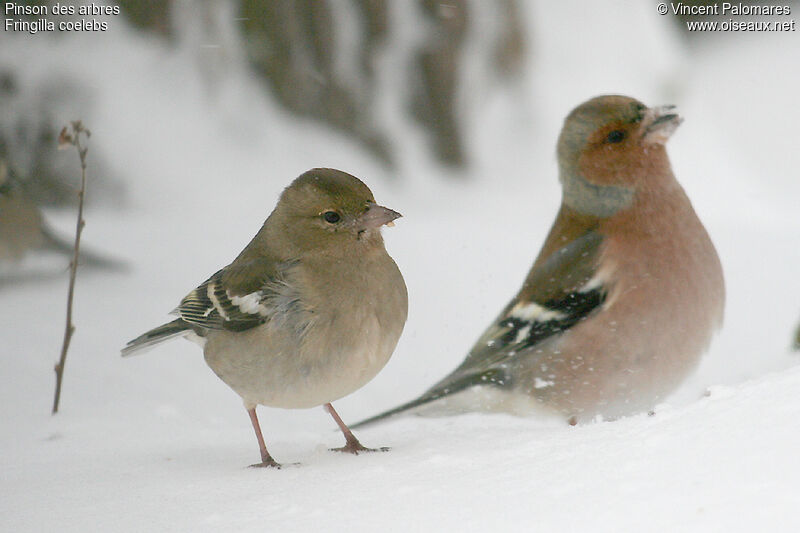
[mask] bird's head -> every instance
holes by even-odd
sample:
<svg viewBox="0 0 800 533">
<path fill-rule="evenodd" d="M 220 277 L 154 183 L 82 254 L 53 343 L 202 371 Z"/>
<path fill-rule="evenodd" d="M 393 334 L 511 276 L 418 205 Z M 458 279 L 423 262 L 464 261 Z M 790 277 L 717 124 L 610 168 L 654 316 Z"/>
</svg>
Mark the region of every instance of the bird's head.
<svg viewBox="0 0 800 533">
<path fill-rule="evenodd" d="M 558 143 L 558 157 L 565 202 L 580 212 L 603 217 L 610 216 L 631 204 L 637 190 L 649 186 L 666 175 L 672 176 L 664 145 L 683 119 L 670 106 L 650 108 L 633 98 L 616 95 L 607 95 L 590 99 L 573 110 L 566 118 Z"/>
<path fill-rule="evenodd" d="M 324 248 L 346 250 L 355 243 L 382 245 L 380 229 L 383 225 L 392 225 L 392 221 L 400 217 L 400 213 L 377 204 L 371 191 L 360 179 L 336 169 L 318 168 L 304 173 L 285 189 L 273 214 L 281 227 L 281 233 L 289 238 L 294 249 L 299 251 Z"/>
</svg>

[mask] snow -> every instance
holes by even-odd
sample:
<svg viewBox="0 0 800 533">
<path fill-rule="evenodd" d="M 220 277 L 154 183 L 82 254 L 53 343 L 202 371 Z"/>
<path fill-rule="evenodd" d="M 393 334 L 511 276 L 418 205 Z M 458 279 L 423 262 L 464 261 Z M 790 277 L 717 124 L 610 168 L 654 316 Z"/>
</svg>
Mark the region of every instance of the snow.
<svg viewBox="0 0 800 533">
<path fill-rule="evenodd" d="M 49 416 L 55 362 L 63 335 L 66 275 L 39 284 L 1 285 L 3 347 L 0 368 L 0 529 L 8 531 L 437 531 L 535 530 L 552 531 L 796 531 L 800 526 L 800 463 L 797 459 L 800 369 L 788 346 L 800 313 L 800 231 L 797 135 L 800 45 L 796 34 L 720 34 L 687 48 L 652 7 L 612 1 L 596 12 L 532 1 L 523 14 L 533 37 L 530 70 L 508 88 L 474 76 L 475 93 L 464 103 L 464 118 L 477 127 L 469 136 L 472 166 L 466 179 L 433 164 L 419 129 L 404 113 L 400 91 L 387 92 L 380 105 L 401 152 L 397 170 L 385 169 L 352 141 L 313 123 L 294 120 L 265 97 L 262 83 L 248 76 L 237 53 L 224 60 L 225 78 L 210 87 L 204 51 L 183 42 L 176 50 L 134 34 L 118 22 L 105 34 L 63 36 L 3 34 L 0 65 L 19 65 L 27 86 L 51 77 L 85 88 L 83 121 L 93 130 L 89 155 L 102 153 L 130 188 L 127 208 L 91 207 L 83 242 L 129 261 L 130 273 L 79 272 L 74 312 L 77 329 L 68 358 L 60 414 Z M 289 180 L 312 166 L 336 166 L 364 178 L 380 202 L 405 215 L 383 234 L 405 277 L 410 293 L 410 318 L 392 361 L 369 385 L 335 404 L 345 421 L 353 422 L 415 396 L 454 367 L 519 286 L 548 229 L 560 201 L 553 146 L 564 115 L 581 100 L 609 90 L 633 95 L 652 105 L 676 103 L 686 120 L 669 144 L 673 166 L 719 249 L 729 290 L 725 325 L 697 371 L 656 413 L 574 427 L 553 420 L 474 414 L 443 418 L 404 418 L 357 432 L 365 446 L 391 446 L 392 451 L 351 457 L 327 451 L 344 441 L 324 410 L 258 409 L 270 453 L 289 466 L 279 471 L 244 468 L 258 459 L 257 446 L 240 400 L 206 367 L 196 345 L 178 340 L 144 355 L 123 360 L 118 353 L 125 342 L 161 322 L 187 292 L 235 256 L 256 231 Z M 390 39 L 401 44 L 382 57 L 380 86 L 398 86 L 413 28 Z M 75 225 L 72 212 L 50 212 L 47 218 L 65 234 Z M 618 25 L 632 33 L 602 31 L 598 26 Z M 62 120 L 75 119 L 67 107 Z"/>
</svg>

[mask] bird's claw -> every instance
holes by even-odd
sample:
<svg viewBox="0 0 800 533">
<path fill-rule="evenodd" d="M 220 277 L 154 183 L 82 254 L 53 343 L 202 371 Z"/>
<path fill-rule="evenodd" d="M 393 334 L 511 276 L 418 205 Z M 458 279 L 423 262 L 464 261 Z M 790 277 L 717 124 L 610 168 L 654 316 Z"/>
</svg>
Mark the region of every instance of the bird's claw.
<svg viewBox="0 0 800 533">
<path fill-rule="evenodd" d="M 270 457 L 266 460 L 263 460 L 262 462 L 249 465 L 249 468 L 272 468 L 281 469 L 283 465 L 277 462 Z"/>
<path fill-rule="evenodd" d="M 390 450 L 390 447 L 368 448 L 362 445 L 358 441 L 354 442 L 348 442 L 345 446 L 337 448 L 331 448 L 330 451 L 349 453 L 354 455 L 358 455 L 359 453 L 376 452 L 386 452 Z"/>
</svg>

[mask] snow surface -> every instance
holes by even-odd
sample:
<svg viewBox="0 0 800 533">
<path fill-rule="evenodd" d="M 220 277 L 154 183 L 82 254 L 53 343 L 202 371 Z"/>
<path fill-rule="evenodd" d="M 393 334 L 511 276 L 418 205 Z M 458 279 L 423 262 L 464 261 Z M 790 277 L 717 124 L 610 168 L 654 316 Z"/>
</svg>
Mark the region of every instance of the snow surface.
<svg viewBox="0 0 800 533">
<path fill-rule="evenodd" d="M 528 2 L 523 14 L 533 40 L 527 73 L 508 87 L 482 76 L 476 50 L 466 71 L 472 90 L 462 103 L 473 165 L 466 179 L 433 163 L 418 127 L 406 116 L 400 82 L 415 29 L 402 25 L 380 65 L 381 112 L 401 153 L 396 170 L 384 168 L 350 140 L 313 123 L 294 120 L 264 96 L 263 83 L 246 75 L 241 56 L 228 47 L 223 60 L 188 30 L 176 49 L 134 34 L 117 21 L 105 35 L 1 35 L 0 64 L 20 67 L 25 85 L 53 77 L 84 86 L 91 110 L 83 118 L 93 131 L 89 154 L 102 152 L 130 187 L 126 210 L 89 209 L 83 242 L 129 260 L 131 273 L 79 273 L 75 305 L 76 332 L 67 363 L 61 413 L 50 417 L 53 371 L 63 332 L 66 275 L 46 283 L 0 287 L 2 346 L 0 368 L 0 531 L 531 531 L 797 531 L 800 527 L 800 369 L 788 346 L 800 312 L 799 150 L 800 45 L 796 33 L 714 35 L 688 49 L 650 3 L 582 3 Z M 343 441 L 323 409 L 293 411 L 259 408 L 270 452 L 280 461 L 301 464 L 277 471 L 244 468 L 258 459 L 255 439 L 239 398 L 210 372 L 194 344 L 177 341 L 139 357 L 122 360 L 118 352 L 127 340 L 160 323 L 185 293 L 235 256 L 258 228 L 284 185 L 314 165 L 340 167 L 365 179 L 381 202 L 405 214 L 384 236 L 409 285 L 410 321 L 391 362 L 368 386 L 335 404 L 345 421 L 355 421 L 413 397 L 460 362 L 470 345 L 516 290 L 548 230 L 560 200 L 553 146 L 564 115 L 583 99 L 605 92 L 631 94 L 650 104 L 677 103 L 686 120 L 669 144 L 673 165 L 719 249 L 729 286 L 725 326 L 698 370 L 656 414 L 572 427 L 554 421 L 474 414 L 439 419 L 405 418 L 358 432 L 366 446 L 392 446 L 391 452 L 350 457 L 326 451 Z M 47 217 L 66 234 L 74 224 L 72 213 L 54 212 Z M 477 9 L 477 27 L 490 27 L 491 10 Z M 406 17 L 410 3 L 397 2 L 392 16 Z M 219 68 L 226 76 L 209 85 L 208 76 Z M 224 27 L 219 38 L 236 41 Z M 63 121 L 76 118 L 63 108 Z"/>
</svg>

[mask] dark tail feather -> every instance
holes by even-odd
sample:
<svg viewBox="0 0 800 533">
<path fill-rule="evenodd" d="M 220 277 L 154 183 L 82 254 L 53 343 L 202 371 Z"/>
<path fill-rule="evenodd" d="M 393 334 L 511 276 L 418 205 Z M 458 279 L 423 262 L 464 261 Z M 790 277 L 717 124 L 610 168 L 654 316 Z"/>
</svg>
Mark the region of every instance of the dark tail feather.
<svg viewBox="0 0 800 533">
<path fill-rule="evenodd" d="M 143 352 L 158 344 L 176 337 L 185 335 L 193 329 L 191 325 L 179 318 L 168 323 L 153 329 L 128 342 L 125 347 L 121 350 L 121 355 L 124 357 Z"/>
<path fill-rule="evenodd" d="M 456 378 L 452 375 L 445 378 L 418 398 L 382 413 L 349 426 L 353 429 L 365 427 L 443 398 L 462 391 L 476 385 L 488 385 L 503 386 L 507 385 L 507 380 L 501 378 L 501 370 L 491 369 L 478 374 L 469 374 Z"/>
<path fill-rule="evenodd" d="M 407 411 L 434 401 L 442 396 L 433 396 L 429 397 L 423 394 L 423 396 L 382 413 L 366 419 L 354 424 L 348 425 L 352 429 L 357 429 L 361 427 L 365 427 L 373 424 L 393 417 Z"/>
</svg>

